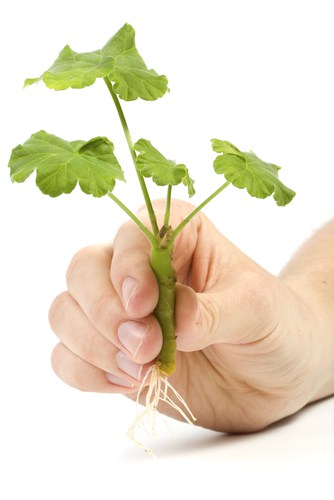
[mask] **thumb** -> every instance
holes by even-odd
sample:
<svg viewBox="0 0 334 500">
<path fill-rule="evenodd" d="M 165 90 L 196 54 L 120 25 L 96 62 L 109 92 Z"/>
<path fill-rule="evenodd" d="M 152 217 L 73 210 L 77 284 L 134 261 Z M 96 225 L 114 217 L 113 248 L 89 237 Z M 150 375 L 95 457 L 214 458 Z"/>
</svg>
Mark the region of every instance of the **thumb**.
<svg viewBox="0 0 334 500">
<path fill-rule="evenodd" d="M 254 272 L 243 272 L 241 273 L 232 273 L 224 279 L 224 283 L 220 286 L 203 293 L 197 293 L 190 287 L 178 283 L 176 299 L 176 324 L 177 346 L 180 351 L 190 352 L 203 349 L 211 345 L 220 343 L 229 344 L 241 344 L 253 342 L 260 340 L 274 329 L 277 324 L 278 294 L 275 284 L 277 279 L 267 273 L 261 274 Z"/>
</svg>

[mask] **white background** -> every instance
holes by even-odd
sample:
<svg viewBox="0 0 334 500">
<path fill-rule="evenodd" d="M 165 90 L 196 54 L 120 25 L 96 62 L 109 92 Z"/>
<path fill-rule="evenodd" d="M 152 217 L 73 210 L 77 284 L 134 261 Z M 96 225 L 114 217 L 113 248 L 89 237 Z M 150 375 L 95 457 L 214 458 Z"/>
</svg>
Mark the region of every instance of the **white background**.
<svg viewBox="0 0 334 500">
<path fill-rule="evenodd" d="M 47 322 L 48 309 L 53 297 L 65 287 L 64 272 L 73 253 L 86 244 L 111 239 L 125 218 L 110 200 L 96 200 L 78 192 L 52 200 L 35 189 L 33 178 L 22 185 L 11 185 L 7 167 L 11 149 L 41 128 L 71 140 L 107 135 L 113 142 L 129 182 L 115 193 L 123 198 L 127 196 L 134 211 L 143 203 L 131 173 L 131 165 L 113 106 L 102 83 L 80 91 L 53 92 L 41 84 L 22 90 L 24 78 L 38 76 L 47 69 L 67 42 L 76 52 L 99 49 L 126 21 L 135 26 L 137 46 L 149 66 L 168 76 L 171 93 L 155 103 L 135 102 L 123 104 L 134 140 L 147 137 L 168 157 L 187 164 L 198 190 L 193 202 L 198 204 L 216 185 L 210 141 L 212 137 L 229 140 L 244 150 L 252 149 L 262 158 L 282 166 L 281 179 L 298 193 L 292 205 L 279 209 L 272 200 L 250 200 L 244 192 L 231 188 L 205 210 L 226 236 L 272 273 L 277 273 L 301 243 L 333 215 L 333 60 L 334 39 L 332 1 L 253 1 L 239 0 L 175 2 L 111 0 L 42 2 L 13 0 L 1 6 L 0 27 L 1 46 L 0 141 L 0 284 L 1 290 L 0 343 L 0 497 L 4 499 L 114 499 L 116 489 L 122 497 L 196 498 L 203 495 L 226 498 L 300 498 L 308 493 L 310 497 L 334 498 L 334 486 L 330 480 L 334 455 L 334 402 L 332 397 L 259 434 L 244 436 L 224 436 L 169 420 L 169 430 L 162 424 L 154 448 L 157 457 L 154 461 L 127 441 L 125 433 L 134 416 L 134 405 L 124 397 L 81 393 L 61 383 L 51 370 L 49 358 L 55 340 Z M 180 188 L 175 195 L 186 199 L 186 192 Z"/>
</svg>

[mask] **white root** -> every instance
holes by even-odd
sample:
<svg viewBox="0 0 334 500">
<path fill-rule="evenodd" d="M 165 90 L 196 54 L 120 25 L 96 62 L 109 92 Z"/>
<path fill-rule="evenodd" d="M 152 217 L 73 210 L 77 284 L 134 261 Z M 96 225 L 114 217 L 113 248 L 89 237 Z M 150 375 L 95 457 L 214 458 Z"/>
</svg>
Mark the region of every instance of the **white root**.
<svg viewBox="0 0 334 500">
<path fill-rule="evenodd" d="M 148 434 L 154 437 L 156 436 L 156 418 L 159 414 L 158 407 L 159 401 L 163 401 L 179 412 L 186 422 L 192 425 L 196 419 L 189 408 L 187 404 L 177 391 L 173 387 L 165 376 L 161 374 L 158 364 L 154 364 L 148 371 L 145 376 L 138 391 L 136 405 L 138 410 L 139 404 L 139 399 L 144 387 L 149 378 L 150 382 L 147 391 L 145 403 L 145 409 L 139 414 L 137 414 L 134 422 L 129 429 L 127 435 L 137 446 L 145 450 L 148 454 L 153 455 L 152 450 L 137 440 L 135 437 L 136 430 L 140 427 L 144 428 Z M 168 392 L 175 396 L 180 403 L 179 405 L 169 396 Z M 145 425 L 147 422 L 147 428 Z"/>
</svg>

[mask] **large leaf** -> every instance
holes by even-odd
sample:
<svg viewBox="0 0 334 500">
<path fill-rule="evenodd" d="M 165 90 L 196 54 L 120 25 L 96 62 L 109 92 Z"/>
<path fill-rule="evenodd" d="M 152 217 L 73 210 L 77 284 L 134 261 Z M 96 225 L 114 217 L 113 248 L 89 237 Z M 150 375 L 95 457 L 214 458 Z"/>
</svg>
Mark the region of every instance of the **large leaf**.
<svg viewBox="0 0 334 500">
<path fill-rule="evenodd" d="M 44 131 L 40 131 L 32 135 L 23 145 L 17 146 L 12 152 L 9 163 L 11 171 L 11 179 L 16 182 L 23 182 L 36 170 L 36 183 L 42 192 L 53 197 L 72 192 L 78 182 L 83 192 L 99 197 L 111 192 L 115 184 L 115 179 L 124 180 L 123 172 L 113 152 L 114 148 L 113 144 L 105 137 L 97 137 L 87 142 L 80 140 L 69 142 Z"/>
<path fill-rule="evenodd" d="M 223 141 L 216 139 L 212 139 L 212 145 L 214 152 L 221 153 L 214 161 L 214 168 L 217 174 L 224 174 L 225 178 L 235 186 L 239 188 L 246 188 L 250 195 L 259 198 L 265 198 L 273 194 L 274 198 L 278 206 L 283 206 L 289 203 L 296 193 L 284 185 L 278 178 L 278 172 L 281 168 L 271 163 L 264 162 L 252 152 L 242 152 L 228 141 Z"/>
<path fill-rule="evenodd" d="M 68 45 L 62 50 L 53 65 L 38 78 L 26 79 L 25 86 L 30 85 L 41 80 L 50 88 L 57 90 L 63 90 L 69 88 L 82 88 L 93 84 L 97 78 L 106 77 L 114 84 L 113 89 L 122 99 L 129 101 L 139 98 L 146 100 L 154 100 L 164 95 L 167 90 L 167 78 L 163 75 L 159 75 L 152 69 L 148 69 L 144 61 L 135 46 L 135 31 L 129 24 L 125 24 L 106 44 L 102 49 L 91 52 L 78 53 L 73 51 Z"/>
<path fill-rule="evenodd" d="M 172 160 L 166 159 L 147 139 L 141 139 L 135 143 L 134 148 L 139 154 L 137 158 L 136 163 L 138 169 L 144 177 L 152 177 L 152 179 L 158 186 L 175 185 L 182 183 L 188 187 L 188 193 L 190 197 L 195 193 L 194 186 L 194 182 L 190 177 L 187 167 L 183 164 L 177 164 Z"/>
</svg>

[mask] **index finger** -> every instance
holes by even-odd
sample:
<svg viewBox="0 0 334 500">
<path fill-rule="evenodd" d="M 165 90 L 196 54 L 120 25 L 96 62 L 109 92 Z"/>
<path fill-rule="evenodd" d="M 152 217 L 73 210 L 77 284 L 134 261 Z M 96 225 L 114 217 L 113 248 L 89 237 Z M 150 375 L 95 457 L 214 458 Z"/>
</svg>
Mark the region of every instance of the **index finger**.
<svg viewBox="0 0 334 500">
<path fill-rule="evenodd" d="M 119 230 L 115 238 L 113 248 L 113 256 L 110 276 L 114 287 L 127 313 L 131 317 L 142 317 L 146 316 L 152 312 L 157 304 L 159 291 L 156 279 L 150 264 L 150 244 L 146 237 L 133 222 L 126 222 Z"/>
</svg>

